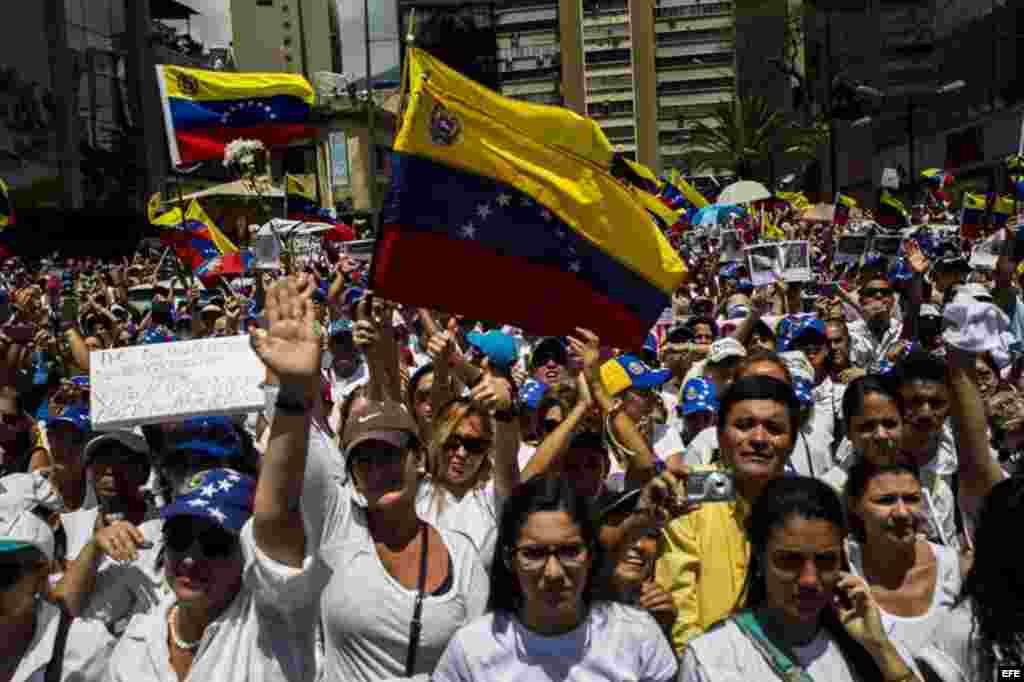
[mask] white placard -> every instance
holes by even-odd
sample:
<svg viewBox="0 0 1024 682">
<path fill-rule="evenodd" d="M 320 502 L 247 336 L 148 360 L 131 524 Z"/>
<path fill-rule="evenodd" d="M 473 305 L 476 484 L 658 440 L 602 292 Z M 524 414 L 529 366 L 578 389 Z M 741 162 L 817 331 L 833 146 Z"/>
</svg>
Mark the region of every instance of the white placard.
<svg viewBox="0 0 1024 682">
<path fill-rule="evenodd" d="M 810 244 L 806 241 L 780 242 L 779 246 L 782 253 L 783 275 L 784 280 L 788 282 L 804 282 L 812 280 L 812 274 L 810 258 Z"/>
<path fill-rule="evenodd" d="M 264 408 L 264 393 L 260 386 L 265 378 L 265 368 L 252 349 L 247 335 L 138 346 L 92 352 L 90 356 L 91 416 L 95 430 L 108 430 L 183 419 L 196 416 L 241 414 L 258 411 Z"/>
<path fill-rule="evenodd" d="M 720 233 L 720 263 L 739 261 L 743 258 L 740 234 L 737 230 L 729 230 L 723 229 Z"/>
<path fill-rule="evenodd" d="M 972 268 L 988 270 L 994 270 L 1004 244 L 1002 230 L 1001 230 L 976 246 L 973 250 L 969 263 Z"/>
<path fill-rule="evenodd" d="M 882 173 L 880 185 L 884 188 L 898 191 L 900 183 L 899 174 L 897 169 L 889 168 L 885 168 Z"/>
</svg>

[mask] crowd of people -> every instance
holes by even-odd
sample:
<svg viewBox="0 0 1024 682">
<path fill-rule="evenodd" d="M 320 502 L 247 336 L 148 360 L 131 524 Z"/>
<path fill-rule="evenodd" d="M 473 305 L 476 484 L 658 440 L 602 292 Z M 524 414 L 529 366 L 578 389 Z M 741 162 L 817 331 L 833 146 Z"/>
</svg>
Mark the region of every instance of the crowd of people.
<svg viewBox="0 0 1024 682">
<path fill-rule="evenodd" d="M 993 680 L 999 667 L 1024 664 L 1024 594 L 1011 538 L 1024 509 L 1024 485 L 1014 472 L 1024 437 L 1024 304 L 1012 227 L 993 270 L 975 269 L 961 253 L 938 253 L 926 239 L 905 239 L 897 259 L 870 253 L 850 268 L 833 263 L 833 230 L 793 218 L 786 235 L 810 241 L 815 281 L 754 287 L 743 262 L 726 262 L 713 242 L 684 253 L 691 271 L 659 325 L 639 348 L 610 349 L 593 330 L 578 328 L 567 337 L 533 337 L 513 327 L 382 300 L 366 288 L 367 264 L 342 255 L 214 289 L 162 280 L 160 254 L 137 254 L 131 261 L 7 260 L 0 306 L 0 682 L 226 680 L 627 680 L 699 682 L 750 680 L 858 681 Z M 105 349 L 247 333 L 266 372 L 264 410 L 244 415 L 211 415 L 117 430 L 94 430 L 90 417 L 90 359 Z"/>
</svg>

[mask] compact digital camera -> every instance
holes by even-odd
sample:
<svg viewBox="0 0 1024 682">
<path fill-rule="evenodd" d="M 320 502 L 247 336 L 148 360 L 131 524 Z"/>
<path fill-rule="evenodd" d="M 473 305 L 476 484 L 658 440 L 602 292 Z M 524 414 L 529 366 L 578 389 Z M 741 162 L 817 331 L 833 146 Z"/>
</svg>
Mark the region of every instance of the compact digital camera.
<svg viewBox="0 0 1024 682">
<path fill-rule="evenodd" d="M 735 497 L 735 487 L 732 475 L 726 472 L 717 471 L 709 472 L 696 472 L 688 474 L 686 482 L 686 492 L 687 502 L 695 503 L 734 501 Z"/>
</svg>

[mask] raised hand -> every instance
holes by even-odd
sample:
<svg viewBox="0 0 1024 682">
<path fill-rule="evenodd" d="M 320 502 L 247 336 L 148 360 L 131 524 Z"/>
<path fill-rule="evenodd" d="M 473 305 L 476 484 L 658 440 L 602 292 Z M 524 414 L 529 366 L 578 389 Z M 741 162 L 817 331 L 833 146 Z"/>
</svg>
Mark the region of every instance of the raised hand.
<svg viewBox="0 0 1024 682">
<path fill-rule="evenodd" d="M 922 250 L 917 242 L 913 240 L 908 240 L 904 242 L 904 250 L 907 262 L 912 271 L 915 275 L 922 275 L 926 273 L 930 266 L 929 260 Z"/>
<path fill-rule="evenodd" d="M 300 385 L 304 389 L 311 388 L 320 371 L 321 344 L 316 331 L 316 312 L 311 300 L 313 288 L 312 280 L 305 276 L 293 276 L 278 281 L 266 293 L 266 315 L 269 325 L 267 330 L 257 329 L 250 337 L 254 350 L 269 370 L 278 378 L 282 385 Z"/>
<path fill-rule="evenodd" d="M 365 296 L 355 306 L 355 320 L 353 324 L 353 342 L 356 347 L 364 352 L 376 345 L 380 338 L 380 328 L 372 313 L 369 297 Z"/>
<path fill-rule="evenodd" d="M 123 521 L 116 521 L 110 525 L 97 529 L 94 537 L 96 544 L 104 554 L 118 562 L 130 562 L 138 558 L 138 550 L 151 548 L 152 544 L 147 542 L 141 531 L 131 523 Z"/>
<path fill-rule="evenodd" d="M 581 359 L 583 369 L 589 375 L 591 372 L 596 371 L 600 362 L 600 340 L 598 336 L 589 330 L 582 328 L 576 328 L 577 337 L 568 337 L 569 346 L 571 351 Z"/>
<path fill-rule="evenodd" d="M 511 390 L 508 380 L 486 373 L 472 389 L 470 395 L 472 400 L 486 410 L 492 412 L 498 412 L 509 409 L 511 405 Z"/>
</svg>

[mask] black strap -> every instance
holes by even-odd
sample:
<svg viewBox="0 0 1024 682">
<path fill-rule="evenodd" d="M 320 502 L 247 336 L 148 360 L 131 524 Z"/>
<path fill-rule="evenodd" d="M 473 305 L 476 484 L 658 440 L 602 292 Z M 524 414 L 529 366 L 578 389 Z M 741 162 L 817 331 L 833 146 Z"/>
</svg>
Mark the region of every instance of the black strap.
<svg viewBox="0 0 1024 682">
<path fill-rule="evenodd" d="M 52 658 L 46 668 L 44 678 L 44 682 L 60 682 L 62 676 L 66 645 L 70 627 L 73 619 L 62 608 L 52 656 Z"/>
<path fill-rule="evenodd" d="M 413 677 L 422 626 L 421 617 L 425 592 L 428 552 L 428 525 L 424 522 L 421 527 L 421 534 L 422 542 L 420 558 L 420 569 L 418 579 L 417 595 L 412 620 L 410 626 L 410 638 L 406 664 L 406 677 Z"/>
</svg>

